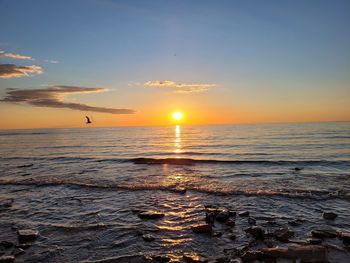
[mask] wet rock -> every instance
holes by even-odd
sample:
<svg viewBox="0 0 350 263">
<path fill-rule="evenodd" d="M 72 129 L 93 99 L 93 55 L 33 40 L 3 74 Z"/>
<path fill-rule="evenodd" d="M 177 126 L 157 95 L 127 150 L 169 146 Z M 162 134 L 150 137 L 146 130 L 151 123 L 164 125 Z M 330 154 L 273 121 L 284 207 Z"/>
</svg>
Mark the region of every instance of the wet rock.
<svg viewBox="0 0 350 263">
<path fill-rule="evenodd" d="M 20 248 L 15 247 L 12 252 L 12 255 L 17 256 L 24 253 L 24 250 Z"/>
<path fill-rule="evenodd" d="M 259 226 L 254 226 L 250 227 L 246 229 L 245 228 L 245 232 L 250 234 L 256 238 L 257 239 L 263 239 L 264 237 L 264 232 L 265 232 L 263 228 Z"/>
<path fill-rule="evenodd" d="M 186 262 L 191 263 L 204 263 L 209 261 L 205 258 L 195 253 L 184 253 L 183 256 L 183 258 Z"/>
<path fill-rule="evenodd" d="M 334 220 L 337 216 L 338 215 L 332 212 L 324 212 L 323 214 L 323 218 L 327 220 Z"/>
<path fill-rule="evenodd" d="M 38 237 L 39 233 L 37 230 L 25 229 L 21 230 L 19 230 L 17 231 L 18 237 L 19 242 L 22 243 L 31 242 L 35 240 Z"/>
<path fill-rule="evenodd" d="M 237 213 L 235 211 L 229 210 L 228 209 L 229 216 L 232 217 L 236 217 Z"/>
<path fill-rule="evenodd" d="M 243 260 L 240 258 L 234 258 L 236 259 L 232 259 L 228 262 L 233 263 L 243 263 Z"/>
<path fill-rule="evenodd" d="M 336 231 L 335 231 L 331 229 L 321 229 L 317 230 L 312 230 L 311 233 L 312 237 L 319 238 L 333 238 L 337 237 Z"/>
<path fill-rule="evenodd" d="M 222 232 L 216 231 L 218 232 L 214 232 L 213 235 L 212 233 L 213 237 L 221 237 L 222 236 Z"/>
<path fill-rule="evenodd" d="M 340 230 L 336 232 L 337 236 L 341 239 L 343 240 L 344 245 L 349 245 L 350 243 L 350 232 L 340 231 Z"/>
<path fill-rule="evenodd" d="M 220 211 L 216 216 L 216 220 L 220 222 L 225 222 L 229 219 L 229 215 L 228 211 Z"/>
<path fill-rule="evenodd" d="M 297 167 L 296 168 L 295 166 L 294 171 L 299 171 L 303 170 L 303 168 Z"/>
<path fill-rule="evenodd" d="M 145 256 L 141 255 L 129 255 L 131 256 L 112 257 L 99 260 L 93 260 L 81 261 L 81 263 L 116 263 L 114 262 L 123 263 L 149 263 L 150 261 L 150 259 Z"/>
<path fill-rule="evenodd" d="M 243 211 L 238 214 L 240 217 L 245 217 L 249 216 L 249 212 L 247 211 Z"/>
<path fill-rule="evenodd" d="M 10 263 L 14 262 L 15 258 L 13 255 L 2 255 L 4 256 L 0 256 L 0 263 Z"/>
<path fill-rule="evenodd" d="M 302 225 L 304 221 L 300 219 L 296 219 L 294 220 L 288 221 L 288 224 L 292 226 L 298 226 Z"/>
<path fill-rule="evenodd" d="M 165 263 L 166 262 L 170 262 L 171 260 L 171 258 L 169 256 L 165 255 L 158 255 L 154 257 L 154 260 L 157 262 Z"/>
<path fill-rule="evenodd" d="M 231 234 L 229 238 L 232 240 L 236 240 L 236 235 L 235 234 Z"/>
<path fill-rule="evenodd" d="M 212 212 L 208 213 L 206 213 L 205 222 L 208 224 L 213 226 L 215 222 L 215 214 Z"/>
<path fill-rule="evenodd" d="M 316 245 L 310 245 L 304 246 L 292 245 L 294 246 L 284 247 L 266 248 L 262 249 L 263 254 L 268 257 L 288 259 L 296 259 L 300 260 L 305 263 L 327 262 L 327 250 L 324 246 Z"/>
<path fill-rule="evenodd" d="M 248 250 L 250 251 L 246 251 L 241 257 L 241 258 L 243 261 L 244 262 L 249 262 L 261 259 L 263 258 L 263 253 L 260 251 L 254 251 Z"/>
<path fill-rule="evenodd" d="M 9 255 L 11 256 L 0 256 L 0 263 L 10 263 L 14 262 L 15 258 L 13 255 Z"/>
<path fill-rule="evenodd" d="M 146 234 L 142 235 L 143 240 L 144 240 L 148 242 L 154 241 L 156 239 L 150 234 Z"/>
<path fill-rule="evenodd" d="M 142 212 L 138 214 L 139 218 L 144 219 L 159 219 L 164 217 L 164 213 L 163 213 L 156 211 L 145 211 L 147 212 Z"/>
<path fill-rule="evenodd" d="M 249 217 L 248 220 L 248 224 L 251 225 L 255 225 L 256 223 L 256 219 L 252 217 Z"/>
<path fill-rule="evenodd" d="M 287 242 L 289 239 L 290 238 L 294 236 L 294 232 L 290 230 L 287 228 L 281 228 L 276 230 L 275 230 L 273 234 L 274 237 L 278 240 L 282 242 Z"/>
<path fill-rule="evenodd" d="M 224 223 L 228 226 L 233 227 L 235 226 L 235 220 L 231 219 L 229 219 Z"/>
<path fill-rule="evenodd" d="M 307 241 L 308 243 L 314 245 L 318 245 L 322 243 L 322 240 L 321 239 L 313 238 L 308 238 Z"/>
<path fill-rule="evenodd" d="M 9 199 L 0 200 L 0 210 L 3 209 L 10 208 L 12 205 L 14 201 L 15 200 L 11 198 Z"/>
<path fill-rule="evenodd" d="M 10 248 L 14 246 L 14 243 L 9 241 L 0 241 L 0 246 L 5 248 L 6 249 Z"/>
<path fill-rule="evenodd" d="M 204 233 L 211 234 L 213 231 L 212 226 L 211 226 L 207 224 L 199 224 L 201 225 L 192 226 L 191 228 L 194 233 Z"/>
<path fill-rule="evenodd" d="M 178 187 L 177 187 L 173 189 L 173 192 L 181 194 L 185 194 L 187 190 L 186 188 Z"/>
</svg>

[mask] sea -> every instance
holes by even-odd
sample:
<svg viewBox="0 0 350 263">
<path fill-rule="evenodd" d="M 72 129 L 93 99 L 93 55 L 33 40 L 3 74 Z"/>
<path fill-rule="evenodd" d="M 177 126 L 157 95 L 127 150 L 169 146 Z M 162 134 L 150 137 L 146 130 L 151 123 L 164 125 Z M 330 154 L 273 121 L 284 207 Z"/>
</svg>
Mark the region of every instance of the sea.
<svg viewBox="0 0 350 263">
<path fill-rule="evenodd" d="M 183 262 L 183 253 L 192 253 L 208 259 L 224 256 L 251 243 L 252 238 L 243 230 L 250 226 L 246 217 L 235 216 L 236 225 L 232 227 L 216 222 L 214 228 L 218 235 L 195 234 L 190 227 L 205 223 L 205 207 L 221 207 L 238 213 L 245 211 L 269 232 L 278 227 L 286 227 L 293 231 L 295 240 L 305 240 L 310 237 L 310 231 L 321 228 L 350 231 L 350 122 L 326 122 L 320 123 L 258 124 L 193 126 L 185 125 L 146 127 L 79 128 L 67 129 L 0 130 L 0 241 L 9 241 L 17 243 L 17 229 L 34 229 L 39 231 L 38 238 L 16 256 L 16 262 L 93 262 L 113 259 L 117 262 L 129 262 L 125 258 L 140 255 L 151 257 L 156 255 L 164 256 L 174 262 Z M 350 250 L 342 245 L 341 240 L 334 238 L 322 241 L 329 247 L 329 262 L 350 262 Z M 157 211 L 165 214 L 163 218 L 150 220 L 140 218 L 139 213 L 145 211 Z M 326 220 L 321 216 L 326 210 L 338 214 L 336 220 Z M 149 243 L 143 239 L 147 233 L 155 239 Z M 302 224 L 291 226 L 290 221 L 298 219 Z M 273 240 L 275 246 L 286 245 Z"/>
</svg>

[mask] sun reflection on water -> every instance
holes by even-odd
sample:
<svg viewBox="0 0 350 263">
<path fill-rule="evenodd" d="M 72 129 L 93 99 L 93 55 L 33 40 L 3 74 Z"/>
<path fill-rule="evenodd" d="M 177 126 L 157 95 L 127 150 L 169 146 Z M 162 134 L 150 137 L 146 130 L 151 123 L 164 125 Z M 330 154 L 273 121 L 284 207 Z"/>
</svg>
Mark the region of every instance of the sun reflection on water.
<svg viewBox="0 0 350 263">
<path fill-rule="evenodd" d="M 175 128 L 175 134 L 174 147 L 174 151 L 172 151 L 176 154 L 178 154 L 182 153 L 181 138 L 181 129 L 180 125 L 176 125 Z M 179 158 L 179 156 L 176 156 L 176 158 Z"/>
</svg>

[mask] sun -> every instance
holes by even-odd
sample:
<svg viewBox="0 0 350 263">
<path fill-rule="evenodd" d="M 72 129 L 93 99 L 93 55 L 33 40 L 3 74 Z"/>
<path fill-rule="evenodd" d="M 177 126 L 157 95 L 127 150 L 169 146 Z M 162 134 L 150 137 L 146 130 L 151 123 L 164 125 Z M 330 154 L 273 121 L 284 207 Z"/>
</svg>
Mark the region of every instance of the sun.
<svg viewBox="0 0 350 263">
<path fill-rule="evenodd" d="M 175 111 L 177 112 L 173 112 L 172 115 L 173 120 L 178 121 L 182 120 L 183 116 L 183 113 L 179 111 Z"/>
</svg>

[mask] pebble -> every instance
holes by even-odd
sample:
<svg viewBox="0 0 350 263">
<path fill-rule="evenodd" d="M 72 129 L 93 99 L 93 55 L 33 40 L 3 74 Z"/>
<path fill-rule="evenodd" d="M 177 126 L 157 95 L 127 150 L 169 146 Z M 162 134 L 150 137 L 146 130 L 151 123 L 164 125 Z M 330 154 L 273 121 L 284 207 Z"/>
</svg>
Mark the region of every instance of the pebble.
<svg viewBox="0 0 350 263">
<path fill-rule="evenodd" d="M 147 212 L 142 212 L 138 214 L 139 218 L 144 219 L 159 219 L 164 217 L 164 213 L 163 213 L 156 211 L 145 211 Z"/>
</svg>

